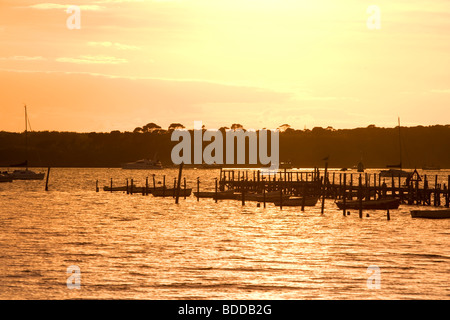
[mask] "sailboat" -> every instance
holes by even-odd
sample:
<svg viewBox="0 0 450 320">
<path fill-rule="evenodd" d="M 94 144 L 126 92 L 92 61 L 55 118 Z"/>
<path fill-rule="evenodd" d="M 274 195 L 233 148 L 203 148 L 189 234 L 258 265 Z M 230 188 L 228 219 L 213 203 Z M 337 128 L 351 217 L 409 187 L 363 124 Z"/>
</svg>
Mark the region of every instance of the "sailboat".
<svg viewBox="0 0 450 320">
<path fill-rule="evenodd" d="M 12 167 L 25 167 L 25 170 L 15 170 L 7 175 L 14 180 L 43 180 L 45 176 L 45 173 L 37 173 L 28 169 L 28 124 L 27 107 L 25 104 L 25 130 L 26 156 L 26 160 L 22 163 L 9 166 Z"/>
<path fill-rule="evenodd" d="M 399 136 L 399 152 L 400 160 L 399 164 L 388 164 L 386 167 L 391 169 L 381 171 L 380 174 L 381 177 L 393 177 L 391 176 L 398 177 L 409 177 L 412 173 L 402 170 L 402 152 L 401 135 L 401 131 L 400 118 L 398 118 Z"/>
</svg>

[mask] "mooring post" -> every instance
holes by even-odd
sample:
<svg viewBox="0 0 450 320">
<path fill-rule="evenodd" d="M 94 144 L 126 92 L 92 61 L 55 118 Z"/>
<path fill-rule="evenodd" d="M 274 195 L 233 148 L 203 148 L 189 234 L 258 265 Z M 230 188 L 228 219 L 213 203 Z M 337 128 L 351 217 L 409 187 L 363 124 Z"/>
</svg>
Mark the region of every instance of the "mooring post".
<svg viewBox="0 0 450 320">
<path fill-rule="evenodd" d="M 182 173 L 183 166 L 183 162 L 181 162 L 181 164 L 179 166 L 179 170 L 177 182 L 176 193 L 176 198 L 175 203 L 178 204 L 179 202 L 180 189 Z"/>
<path fill-rule="evenodd" d="M 129 194 L 129 186 L 128 177 L 126 180 L 126 194 Z"/>
<path fill-rule="evenodd" d="M 280 198 L 280 210 L 282 210 L 283 196 L 283 190 L 281 180 L 279 184 Z"/>
<path fill-rule="evenodd" d="M 447 191 L 446 200 L 446 206 L 447 208 L 450 207 L 450 175 L 448 175 Z"/>
<path fill-rule="evenodd" d="M 113 186 L 113 180 L 111 177 L 110 182 L 110 192 L 114 191 L 112 190 Z"/>
<path fill-rule="evenodd" d="M 218 182 L 216 177 L 215 179 L 215 201 L 217 204 L 218 200 Z"/>
<path fill-rule="evenodd" d="M 343 215 L 346 216 L 346 173 L 344 173 L 343 178 L 343 191 L 342 195 L 343 203 Z"/>
<path fill-rule="evenodd" d="M 350 195 L 350 200 L 353 200 L 353 174 L 350 174 L 350 183 L 349 187 Z"/>
<path fill-rule="evenodd" d="M 152 175 L 153 181 L 153 189 L 155 192 L 156 188 L 155 174 Z"/>
<path fill-rule="evenodd" d="M 363 209 L 362 204 L 362 178 L 360 174 L 359 176 L 359 185 L 358 192 L 359 208 L 359 218 L 362 218 Z"/>
<path fill-rule="evenodd" d="M 146 185 L 145 190 L 145 194 L 147 197 L 149 193 L 148 192 L 148 177 L 146 177 Z"/>
<path fill-rule="evenodd" d="M 265 184 L 263 181 L 263 203 L 265 209 L 266 207 L 266 195 Z"/>
<path fill-rule="evenodd" d="M 98 181 L 97 179 L 96 182 L 96 192 L 99 192 Z"/>
<path fill-rule="evenodd" d="M 48 167 L 48 169 L 46 179 L 45 191 L 48 191 L 48 184 L 50 171 L 50 167 Z"/>
<path fill-rule="evenodd" d="M 321 214 L 324 214 L 325 199 L 326 193 L 326 184 L 327 176 L 328 162 L 326 162 L 325 165 L 324 176 L 323 180 L 322 193 L 322 201 L 321 210 Z"/>
<path fill-rule="evenodd" d="M 305 208 L 306 194 L 306 183 L 303 183 L 302 190 L 302 200 L 301 211 L 303 212 Z"/>
<path fill-rule="evenodd" d="M 187 196 L 186 191 L 186 177 L 184 177 L 184 198 L 185 200 Z"/>
<path fill-rule="evenodd" d="M 134 179 L 131 179 L 130 193 L 132 196 L 133 193 Z"/>
<path fill-rule="evenodd" d="M 201 178 L 197 177 L 197 201 L 199 201 L 200 196 L 199 191 L 200 193 L 200 179 Z"/>
<path fill-rule="evenodd" d="M 387 208 L 387 219 L 389 222 L 390 218 L 390 211 L 388 206 Z"/>
<path fill-rule="evenodd" d="M 164 174 L 163 177 L 163 197 L 165 197 L 166 190 L 165 179 L 166 181 L 165 177 L 166 178 Z"/>
</svg>

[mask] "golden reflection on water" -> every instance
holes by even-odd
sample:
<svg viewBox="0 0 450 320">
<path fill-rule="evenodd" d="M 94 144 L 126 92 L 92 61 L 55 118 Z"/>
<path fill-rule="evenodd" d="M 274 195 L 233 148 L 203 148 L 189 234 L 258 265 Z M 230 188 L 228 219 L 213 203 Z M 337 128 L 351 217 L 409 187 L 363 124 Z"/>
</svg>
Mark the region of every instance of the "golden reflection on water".
<svg viewBox="0 0 450 320">
<path fill-rule="evenodd" d="M 198 201 L 192 196 L 176 205 L 173 199 L 120 193 L 95 192 L 95 181 L 99 179 L 101 187 L 109 184 L 109 178 L 114 177 L 117 184 L 132 176 L 142 186 L 148 173 L 115 169 L 52 169 L 50 191 L 44 193 L 43 182 L 19 181 L 0 185 L 0 253 L 2 262 L 0 268 L 1 285 L 0 298 L 7 299 L 311 299 L 444 299 L 449 297 L 448 274 L 450 270 L 449 221 L 411 219 L 408 205 L 391 212 L 391 221 L 387 221 L 385 212 L 367 212 L 371 216 L 360 219 L 356 211 L 344 217 L 331 200 L 327 200 L 325 214 L 321 216 L 319 204 L 302 212 L 297 208 L 279 208 L 268 204 L 266 209 L 248 201 L 244 207 L 239 201 L 226 200 L 216 203 L 208 198 Z M 195 179 L 200 176 L 202 189 L 213 188 L 217 170 L 184 170 L 190 186 L 196 188 Z M 68 290 L 67 285 L 67 266 L 78 265 L 81 271 L 81 290 Z M 367 268 L 373 264 L 381 268 L 381 290 L 367 289 Z M 159 181 L 163 174 L 173 178 L 177 170 L 157 171 Z"/>
</svg>

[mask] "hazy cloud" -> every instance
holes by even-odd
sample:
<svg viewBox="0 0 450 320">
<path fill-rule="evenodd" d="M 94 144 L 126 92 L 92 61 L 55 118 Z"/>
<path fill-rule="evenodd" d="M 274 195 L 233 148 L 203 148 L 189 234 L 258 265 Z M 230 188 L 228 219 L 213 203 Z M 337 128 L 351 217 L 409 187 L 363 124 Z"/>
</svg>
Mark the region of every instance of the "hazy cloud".
<svg viewBox="0 0 450 320">
<path fill-rule="evenodd" d="M 40 4 L 30 5 L 29 8 L 37 9 L 42 10 L 61 9 L 66 9 L 70 6 L 68 5 L 59 4 L 53 3 L 42 3 Z M 78 6 L 81 10 L 92 11 L 97 11 L 103 9 L 104 7 L 97 5 L 80 5 Z"/>
<path fill-rule="evenodd" d="M 114 48 L 120 50 L 136 50 L 140 49 L 140 47 L 131 45 L 123 44 L 122 43 L 105 41 L 106 42 L 87 42 L 88 46 L 101 47 Z"/>
<path fill-rule="evenodd" d="M 83 56 L 75 57 L 65 57 L 57 58 L 56 61 L 59 62 L 73 63 L 82 64 L 116 64 L 125 63 L 129 62 L 126 59 L 109 56 L 99 56 L 85 55 L 81 55 Z"/>
</svg>

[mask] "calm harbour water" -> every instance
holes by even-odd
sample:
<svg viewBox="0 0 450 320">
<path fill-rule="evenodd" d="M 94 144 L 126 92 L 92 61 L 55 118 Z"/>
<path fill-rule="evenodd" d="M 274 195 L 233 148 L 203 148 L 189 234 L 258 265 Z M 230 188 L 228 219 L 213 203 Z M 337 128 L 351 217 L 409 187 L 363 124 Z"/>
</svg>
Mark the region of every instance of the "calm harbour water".
<svg viewBox="0 0 450 320">
<path fill-rule="evenodd" d="M 192 196 L 176 205 L 173 198 L 156 198 L 148 196 L 104 192 L 102 188 L 112 176 L 116 185 L 125 185 L 125 178 L 134 178 L 136 185 L 141 186 L 152 172 L 116 169 L 53 168 L 50 174 L 49 192 L 44 191 L 45 181 L 17 181 L 0 184 L 0 299 L 450 299 L 450 220 L 411 219 L 409 211 L 417 206 L 403 206 L 391 212 L 391 220 L 387 221 L 385 211 L 366 211 L 362 220 L 355 211 L 345 218 L 331 199 L 325 202 L 325 215 L 320 214 L 320 204 L 301 213 L 300 208 L 258 207 L 251 201 L 244 206 L 238 201 L 226 200 L 216 203 L 211 199 L 197 199 Z M 212 189 L 219 171 L 186 169 L 183 173 L 187 177 L 188 187 L 196 188 L 195 178 L 200 177 L 202 190 Z M 67 289 L 67 267 L 77 265 L 81 271 L 81 289 Z M 367 268 L 374 265 L 380 267 L 381 289 L 367 288 Z M 169 185 L 177 175 L 177 169 L 154 171 L 158 182 L 165 173 Z M 95 192 L 95 180 L 99 180 L 100 192 Z M 442 169 L 440 173 L 445 178 L 450 172 Z"/>
</svg>

